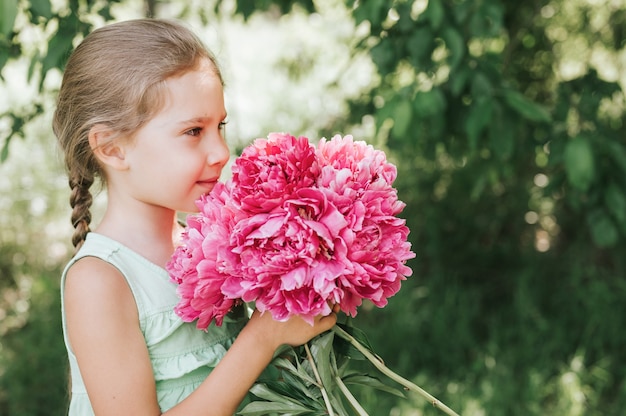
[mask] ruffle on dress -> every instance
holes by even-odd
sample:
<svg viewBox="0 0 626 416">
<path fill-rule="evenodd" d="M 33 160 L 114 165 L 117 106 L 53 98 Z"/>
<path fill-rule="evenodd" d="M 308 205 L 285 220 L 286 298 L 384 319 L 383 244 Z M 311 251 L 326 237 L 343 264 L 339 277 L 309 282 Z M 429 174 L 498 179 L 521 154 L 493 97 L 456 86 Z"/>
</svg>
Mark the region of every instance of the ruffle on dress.
<svg viewBox="0 0 626 416">
<path fill-rule="evenodd" d="M 213 325 L 209 327 L 207 333 L 196 328 L 194 323 L 185 323 L 173 312 L 173 308 L 148 317 L 142 325 L 153 368 L 154 375 L 156 381 L 173 380 L 188 374 L 201 367 L 215 367 L 224 356 L 247 321 L 243 316 L 239 319 L 226 322 L 220 327 Z"/>
</svg>

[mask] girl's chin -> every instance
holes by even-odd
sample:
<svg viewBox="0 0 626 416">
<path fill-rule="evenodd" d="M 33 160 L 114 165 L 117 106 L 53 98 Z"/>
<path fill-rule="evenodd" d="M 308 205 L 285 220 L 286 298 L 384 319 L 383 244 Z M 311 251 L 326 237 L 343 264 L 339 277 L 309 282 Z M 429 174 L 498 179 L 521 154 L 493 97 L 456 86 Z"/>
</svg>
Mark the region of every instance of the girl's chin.
<svg viewBox="0 0 626 416">
<path fill-rule="evenodd" d="M 179 207 L 176 211 L 181 213 L 188 214 L 195 214 L 199 212 L 200 211 L 195 202 L 195 201 L 183 206 Z"/>
<path fill-rule="evenodd" d="M 197 205 L 197 202 L 203 197 L 209 195 L 213 187 L 213 186 L 208 190 L 204 189 L 199 192 L 195 193 L 195 199 L 190 201 L 186 201 L 185 205 L 178 207 L 177 211 L 183 213 L 187 213 L 192 214 L 200 212 L 200 210 Z"/>
<path fill-rule="evenodd" d="M 198 187 L 202 190 L 204 194 L 207 194 L 211 192 L 215 186 L 216 182 L 215 180 L 210 180 L 212 181 L 199 181 L 196 183 Z"/>
</svg>

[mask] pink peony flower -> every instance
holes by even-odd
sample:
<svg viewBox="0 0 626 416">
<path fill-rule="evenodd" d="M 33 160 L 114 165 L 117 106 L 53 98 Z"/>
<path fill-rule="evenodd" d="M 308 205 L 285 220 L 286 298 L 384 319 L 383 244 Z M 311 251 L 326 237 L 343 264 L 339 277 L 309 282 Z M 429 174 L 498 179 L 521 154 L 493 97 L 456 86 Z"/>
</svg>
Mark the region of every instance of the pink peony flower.
<svg viewBox="0 0 626 416">
<path fill-rule="evenodd" d="M 227 298 L 220 289 L 227 277 L 236 272 L 240 262 L 227 245 L 231 231 L 237 219 L 237 210 L 227 205 L 228 189 L 224 184 L 218 182 L 210 195 L 201 196 L 196 205 L 201 209 L 200 214 L 187 216 L 187 227 L 183 235 L 183 244 L 178 247 L 166 267 L 173 281 L 178 283 L 177 292 L 181 300 L 174 310 L 185 321 L 190 322 L 198 318 L 197 327 L 205 330 L 213 319 L 220 326 L 226 313 L 238 302 L 237 298 Z"/>
<path fill-rule="evenodd" d="M 229 279 L 223 290 L 228 296 L 249 301 L 255 300 L 257 308 L 261 311 L 269 310 L 275 319 L 282 320 L 296 314 L 311 322 L 316 315 L 331 313 L 327 301 L 340 302 L 336 281 L 347 265 L 346 246 L 342 236 L 349 232 L 346 221 L 333 205 L 329 204 L 323 192 L 314 188 L 303 188 L 295 191 L 292 199 L 287 200 L 280 209 L 276 209 L 269 214 L 257 214 L 241 221 L 234 227 L 230 245 L 241 258 L 242 274 Z"/>
<path fill-rule="evenodd" d="M 232 197 L 244 210 L 252 212 L 268 212 L 281 205 L 283 201 L 297 189 L 312 186 L 319 174 L 319 168 L 315 153 L 315 149 L 308 141 L 306 137 L 296 138 L 290 135 L 282 133 L 272 133 L 265 139 L 256 139 L 253 145 L 247 147 L 237 159 L 232 168 L 233 175 L 232 180 L 233 184 Z"/>
<path fill-rule="evenodd" d="M 213 319 L 219 325 L 228 311 L 237 301 L 254 302 L 261 312 L 269 312 L 278 321 L 297 315 L 312 323 L 315 316 L 330 314 L 329 302 L 338 304 L 345 313 L 354 316 L 365 298 L 381 308 L 400 289 L 401 281 L 412 274 L 405 262 L 415 256 L 407 239 L 409 231 L 404 220 L 397 217 L 404 207 L 392 185 L 397 173 L 396 168 L 387 161 L 384 153 L 361 141 L 354 141 L 351 136 L 335 136 L 330 140 L 322 139 L 316 149 L 305 137 L 296 138 L 287 134 L 270 134 L 267 139 L 258 139 L 235 161 L 232 179 L 197 201 L 200 213 L 189 217 L 183 243 L 176 251 L 167 267 L 182 299 L 175 311 L 186 321 L 198 320 L 197 327 L 206 328 Z"/>
<path fill-rule="evenodd" d="M 324 138 L 319 141 L 317 153 L 320 165 L 337 171 L 341 171 L 350 176 L 356 187 L 367 188 L 390 187 L 397 177 L 397 168 L 392 164 L 387 162 L 384 152 L 375 149 L 363 141 L 354 141 L 351 135 L 344 136 L 336 135 L 329 141 Z"/>
</svg>

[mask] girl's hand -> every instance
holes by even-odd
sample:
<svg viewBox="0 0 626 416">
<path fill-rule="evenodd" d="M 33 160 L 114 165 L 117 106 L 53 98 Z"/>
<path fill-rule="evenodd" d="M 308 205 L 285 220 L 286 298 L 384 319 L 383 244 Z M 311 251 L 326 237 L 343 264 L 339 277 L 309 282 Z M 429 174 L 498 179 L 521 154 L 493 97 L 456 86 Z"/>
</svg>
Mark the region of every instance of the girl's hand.
<svg viewBox="0 0 626 416">
<path fill-rule="evenodd" d="M 254 330 L 259 342 L 267 346 L 273 350 L 277 349 L 280 345 L 287 344 L 293 346 L 298 346 L 304 344 L 314 337 L 332 328 L 335 324 L 337 319 L 336 314 L 339 310 L 339 306 L 335 305 L 331 314 L 324 316 L 319 316 L 315 318 L 313 326 L 297 316 L 292 317 L 285 321 L 277 321 L 267 312 L 262 314 L 256 309 L 247 325 L 248 330 Z"/>
<path fill-rule="evenodd" d="M 276 350 L 280 345 L 287 344 L 294 346 L 304 344 L 317 335 L 332 328 L 336 321 L 336 313 L 340 310 L 336 305 L 330 315 L 317 317 L 312 326 L 299 317 L 294 317 L 284 322 L 275 321 L 269 312 L 262 314 L 256 310 L 233 344 L 219 363 L 199 388 L 195 391 L 169 414 L 173 415 L 194 415 L 198 414 L 225 415 L 234 415 L 237 406 L 265 368 L 271 361 Z"/>
</svg>

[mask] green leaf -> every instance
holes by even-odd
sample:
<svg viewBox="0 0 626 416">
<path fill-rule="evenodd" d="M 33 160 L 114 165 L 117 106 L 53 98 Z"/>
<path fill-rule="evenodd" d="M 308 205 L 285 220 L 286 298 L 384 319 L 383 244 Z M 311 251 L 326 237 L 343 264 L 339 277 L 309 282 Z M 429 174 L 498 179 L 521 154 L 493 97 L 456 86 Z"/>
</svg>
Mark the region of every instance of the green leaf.
<svg viewBox="0 0 626 416">
<path fill-rule="evenodd" d="M 445 10 L 441 0 L 429 0 L 426 10 L 424 12 L 424 18 L 430 21 L 431 27 L 436 30 L 440 28 L 445 16 Z"/>
<path fill-rule="evenodd" d="M 6 161 L 8 157 L 9 151 L 9 145 L 12 137 L 11 135 L 6 138 L 4 143 L 0 152 L 0 163 L 2 163 Z"/>
<path fill-rule="evenodd" d="M 490 148 L 494 154 L 496 156 L 501 160 L 508 160 L 512 156 L 515 146 L 514 134 L 515 130 L 511 122 L 503 113 L 501 105 L 497 102 L 493 101 L 493 106 L 494 104 L 492 119 L 488 128 L 490 143 Z"/>
<path fill-rule="evenodd" d="M 333 349 L 333 343 L 334 333 L 330 331 L 313 339 L 310 343 L 310 348 L 312 356 L 320 376 L 323 386 L 330 390 L 333 384 L 332 379 L 336 369 L 331 368 L 330 354 L 334 354 Z"/>
<path fill-rule="evenodd" d="M 471 94 L 474 99 L 480 99 L 489 97 L 493 95 L 493 88 L 492 83 L 485 73 L 478 71 L 474 71 L 472 78 L 471 85 Z"/>
<path fill-rule="evenodd" d="M 402 390 L 392 387 L 382 382 L 378 378 L 365 374 L 352 374 L 354 375 L 349 375 L 342 378 L 345 384 L 361 385 L 369 387 L 392 394 L 396 396 L 404 398 L 406 397 L 402 391 Z"/>
<path fill-rule="evenodd" d="M 4 48 L 0 48 L 0 79 L 4 80 L 4 77 L 2 77 L 2 69 L 8 61 L 10 57 L 10 55 L 8 51 Z"/>
<path fill-rule="evenodd" d="M 331 405 L 337 416 L 351 416 L 351 414 L 347 412 L 342 402 L 345 396 L 337 386 L 329 394 L 329 398 Z M 328 414 L 326 410 L 323 414 L 324 416 Z"/>
<path fill-rule="evenodd" d="M 99 15 L 105 19 L 105 21 L 110 21 L 114 19 L 113 15 L 111 13 L 111 2 L 107 2 L 99 11 L 98 9 L 98 15 Z"/>
<path fill-rule="evenodd" d="M 503 11 L 503 6 L 494 2 L 480 2 L 482 3 L 476 11 L 470 16 L 468 26 L 472 37 L 479 38 L 486 38 L 499 35 L 502 27 L 504 9 Z"/>
<path fill-rule="evenodd" d="M 389 7 L 385 0 L 369 0 L 366 2 L 360 1 L 356 2 L 356 6 L 353 10 L 352 14 L 357 25 L 364 21 L 369 22 L 372 28 L 373 33 L 378 33 L 382 23 L 388 13 Z"/>
<path fill-rule="evenodd" d="M 236 414 L 246 416 L 266 416 L 270 414 L 289 415 L 299 415 L 310 414 L 310 410 L 298 404 L 293 403 L 275 402 L 271 402 L 254 401 L 247 405 Z"/>
<path fill-rule="evenodd" d="M 301 406 L 301 404 L 296 400 L 292 398 L 278 393 L 271 389 L 265 384 L 259 383 L 253 385 L 249 392 L 260 398 L 272 402 L 276 402 L 296 405 Z"/>
<path fill-rule="evenodd" d="M 455 6 L 450 8 L 450 12 L 451 12 L 455 21 L 460 22 L 464 22 L 468 18 L 469 14 L 475 10 L 476 6 L 476 2 L 465 1 L 463 2 L 459 2 L 455 3 Z"/>
<path fill-rule="evenodd" d="M 370 53 L 372 60 L 377 67 L 380 73 L 383 75 L 390 73 L 395 68 L 396 64 L 396 59 L 392 45 L 391 41 L 387 38 L 384 38 L 370 50 Z"/>
<path fill-rule="evenodd" d="M 620 170 L 620 175 L 626 175 L 626 149 L 622 143 L 618 141 L 606 141 L 603 143 L 605 147 L 605 153 L 609 154 L 609 157 L 617 166 Z"/>
<path fill-rule="evenodd" d="M 451 27 L 447 27 L 443 30 L 442 37 L 444 40 L 446 45 L 450 52 L 450 62 L 451 70 L 454 70 L 459 64 L 463 58 L 465 51 L 465 41 L 463 37 L 455 28 Z"/>
<path fill-rule="evenodd" d="M 588 213 L 587 220 L 590 229 L 593 242 L 599 247 L 605 248 L 614 246 L 618 242 L 619 234 L 617 228 L 611 219 L 604 210 L 600 209 Z"/>
<path fill-rule="evenodd" d="M 9 36 L 13 30 L 16 16 L 17 16 L 18 7 L 17 6 L 17 0 L 0 0 L 0 35 Z"/>
<path fill-rule="evenodd" d="M 50 0 L 30 0 L 30 5 L 31 3 L 30 10 L 34 17 L 42 17 L 47 20 L 53 17 L 52 11 L 51 4 Z"/>
<path fill-rule="evenodd" d="M 303 386 L 298 383 L 292 384 L 295 379 L 287 373 L 284 373 L 288 376 L 274 381 L 263 383 L 270 390 L 278 396 L 283 396 L 292 402 L 297 403 L 304 407 L 311 409 L 324 409 L 324 401 L 320 390 L 315 386 Z M 285 400 L 270 400 L 268 401 L 282 402 Z"/>
<path fill-rule="evenodd" d="M 468 138 L 469 146 L 471 151 L 475 151 L 478 147 L 478 143 L 480 138 L 480 135 L 490 120 L 492 115 L 493 108 L 492 99 L 484 98 L 473 102 L 470 108 L 467 120 L 466 121 L 465 128 Z"/>
<path fill-rule="evenodd" d="M 367 358 L 355 347 L 348 341 L 338 335 L 335 339 L 335 352 L 354 360 L 366 360 Z M 336 326 L 349 334 L 360 344 L 374 354 L 373 348 L 366 334 L 358 328 L 343 324 L 337 323 Z"/>
<path fill-rule="evenodd" d="M 551 117 L 548 111 L 538 104 L 532 101 L 519 92 L 511 89 L 505 89 L 503 92 L 503 97 L 506 103 L 516 112 L 524 118 L 531 121 L 540 122 L 545 122 L 547 123 L 551 121 Z"/>
<path fill-rule="evenodd" d="M 473 202 L 477 201 L 482 195 L 487 186 L 488 182 L 488 177 L 485 173 L 476 178 L 472 187 L 470 194 L 470 200 Z"/>
<path fill-rule="evenodd" d="M 604 195 L 605 205 L 610 214 L 614 217 L 623 232 L 626 233 L 626 196 L 622 190 L 614 183 L 611 183 L 606 189 Z"/>
<path fill-rule="evenodd" d="M 417 117 L 422 118 L 429 118 L 445 111 L 446 104 L 446 100 L 444 95 L 439 88 L 435 87 L 429 91 L 422 92 L 418 92 L 413 99 L 413 109 Z"/>
<path fill-rule="evenodd" d="M 237 0 L 236 3 L 236 13 L 244 15 L 243 16 L 245 21 L 246 20 L 252 15 L 252 14 L 256 9 L 254 0 Z"/>
<path fill-rule="evenodd" d="M 394 115 L 394 124 L 392 128 L 392 133 L 394 137 L 399 138 L 404 138 L 406 135 L 410 126 L 413 113 L 412 105 L 410 101 L 403 99 L 395 104 L 393 113 Z"/>
<path fill-rule="evenodd" d="M 373 27 L 376 28 L 380 26 L 385 19 L 388 13 L 389 9 L 389 5 L 386 0 L 371 0 L 362 3 L 366 9 L 368 13 L 368 19 Z"/>
<path fill-rule="evenodd" d="M 585 193 L 590 187 L 595 175 L 595 164 L 592 147 L 589 140 L 581 135 L 567 142 L 564 152 L 564 161 L 567 178 L 569 183 L 576 189 Z"/>
<path fill-rule="evenodd" d="M 37 68 L 37 64 L 41 61 L 41 55 L 38 51 L 31 59 L 28 69 L 27 73 L 27 77 L 28 81 L 31 81 L 33 76 L 34 75 Z"/>
<path fill-rule="evenodd" d="M 301 381 L 308 386 L 317 384 L 317 383 L 312 374 L 309 373 L 305 367 L 301 365 L 301 358 L 296 355 L 294 350 L 294 354 L 289 357 L 290 358 L 278 357 L 271 361 L 271 367 L 277 368 L 280 373 L 278 377 L 286 377 L 290 374 Z"/>
<path fill-rule="evenodd" d="M 295 376 L 288 372 L 283 372 L 283 378 L 284 382 L 277 383 L 282 387 L 289 386 L 294 387 L 296 391 L 292 393 L 302 398 L 302 400 L 307 399 L 313 400 L 315 401 L 321 399 L 321 390 L 317 388 L 312 388 L 312 384 L 303 382 L 303 379 Z"/>
<path fill-rule="evenodd" d="M 401 33 L 412 33 L 415 29 L 415 20 L 411 16 L 411 7 L 409 3 L 396 3 L 395 7 L 399 17 L 394 27 Z"/>
<path fill-rule="evenodd" d="M 448 82 L 452 95 L 455 97 L 459 96 L 463 91 L 467 85 L 469 79 L 472 73 L 473 72 L 463 66 L 455 72 L 453 76 L 451 76 Z"/>
<path fill-rule="evenodd" d="M 409 54 L 414 65 L 418 66 L 422 63 L 422 59 L 430 59 L 435 44 L 434 42 L 435 38 L 430 28 L 426 26 L 422 26 L 415 29 L 406 42 L 406 47 Z"/>
<path fill-rule="evenodd" d="M 290 361 L 285 359 L 277 360 L 275 358 L 273 364 L 291 373 L 310 384 L 316 384 L 315 378 L 308 373 L 304 367 L 300 365 L 299 361 L 296 359 L 298 366 L 294 366 Z"/>
<path fill-rule="evenodd" d="M 349 334 L 354 338 L 362 345 L 371 351 L 373 351 L 373 348 L 365 332 L 356 327 L 342 324 L 336 324 L 341 328 Z"/>
<path fill-rule="evenodd" d="M 285 370 L 295 373 L 297 373 L 297 370 L 292 361 L 292 359 L 285 358 L 281 357 L 278 357 L 273 359 L 271 363 L 272 365 Z"/>
<path fill-rule="evenodd" d="M 42 82 L 48 70 L 55 68 L 61 68 L 72 49 L 72 43 L 73 35 L 69 35 L 58 31 L 49 41 L 47 52 L 42 61 Z"/>
</svg>

